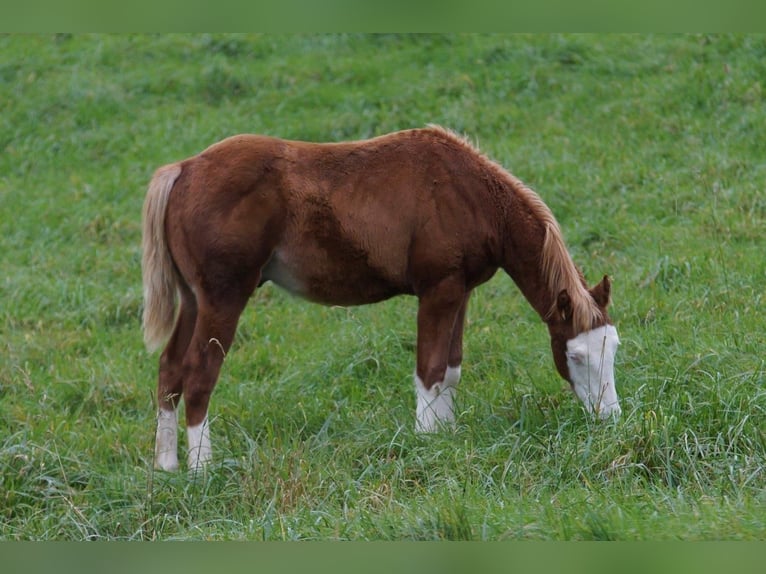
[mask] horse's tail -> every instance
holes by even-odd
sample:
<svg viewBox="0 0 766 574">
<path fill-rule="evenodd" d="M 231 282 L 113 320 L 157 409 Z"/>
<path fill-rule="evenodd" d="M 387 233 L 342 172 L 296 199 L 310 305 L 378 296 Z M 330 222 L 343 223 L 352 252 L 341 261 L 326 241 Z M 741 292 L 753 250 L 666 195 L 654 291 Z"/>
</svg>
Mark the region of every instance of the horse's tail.
<svg viewBox="0 0 766 574">
<path fill-rule="evenodd" d="M 147 349 L 151 352 L 160 347 L 169 337 L 175 324 L 177 288 L 180 279 L 169 250 L 165 234 L 165 217 L 170 193 L 182 169 L 179 163 L 162 166 L 155 173 L 149 185 L 143 208 L 142 265 L 144 303 L 143 316 L 144 339 Z"/>
</svg>

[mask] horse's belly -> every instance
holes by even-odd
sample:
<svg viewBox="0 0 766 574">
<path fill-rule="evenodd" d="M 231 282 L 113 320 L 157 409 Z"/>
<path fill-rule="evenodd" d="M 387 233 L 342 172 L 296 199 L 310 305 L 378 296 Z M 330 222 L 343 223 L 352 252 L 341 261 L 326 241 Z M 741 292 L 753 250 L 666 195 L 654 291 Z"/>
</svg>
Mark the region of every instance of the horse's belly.
<svg viewBox="0 0 766 574">
<path fill-rule="evenodd" d="M 345 261 L 327 258 L 317 253 L 305 252 L 299 255 L 288 256 L 280 251 L 276 251 L 262 271 L 262 280 L 271 282 L 299 297 L 322 304 L 347 306 L 368 304 L 384 300 L 399 294 L 412 293 L 412 289 L 402 281 L 397 281 L 361 261 Z"/>
</svg>

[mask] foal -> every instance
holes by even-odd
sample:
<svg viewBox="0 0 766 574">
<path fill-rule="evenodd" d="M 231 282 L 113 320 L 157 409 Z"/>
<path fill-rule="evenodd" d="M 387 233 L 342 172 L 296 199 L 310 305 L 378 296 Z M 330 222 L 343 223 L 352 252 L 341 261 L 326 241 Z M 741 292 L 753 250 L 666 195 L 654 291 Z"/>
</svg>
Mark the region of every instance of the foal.
<svg viewBox="0 0 766 574">
<path fill-rule="evenodd" d="M 548 327 L 555 366 L 588 410 L 603 417 L 620 414 L 613 367 L 618 337 L 606 310 L 611 296 L 608 277 L 590 290 L 568 254 L 556 219 L 537 194 L 466 141 L 442 127 L 402 131 L 363 141 L 319 144 L 240 134 L 215 144 L 194 157 L 159 168 L 150 183 L 143 210 L 144 332 L 150 351 L 168 341 L 160 358 L 155 466 L 169 471 L 177 468 L 177 407 L 183 395 L 188 437 L 188 466 L 193 469 L 211 460 L 211 450 L 207 420 L 208 403 L 242 311 L 254 290 L 268 280 L 305 299 L 328 305 L 368 305 L 403 293 L 417 296 L 416 430 L 429 432 L 454 421 L 453 398 L 461 373 L 463 328 L 470 292 L 501 268 L 507 272 Z"/>
</svg>

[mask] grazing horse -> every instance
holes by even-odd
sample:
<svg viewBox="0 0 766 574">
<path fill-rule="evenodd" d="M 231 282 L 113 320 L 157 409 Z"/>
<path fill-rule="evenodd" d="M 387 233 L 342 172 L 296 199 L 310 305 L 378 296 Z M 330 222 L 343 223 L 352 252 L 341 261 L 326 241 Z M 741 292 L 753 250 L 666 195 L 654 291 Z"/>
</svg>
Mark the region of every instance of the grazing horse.
<svg viewBox="0 0 766 574">
<path fill-rule="evenodd" d="M 557 220 L 538 195 L 464 139 L 436 125 L 353 142 L 309 143 L 255 135 L 237 135 L 218 142 L 195 156 L 157 169 L 149 185 L 143 212 L 144 337 L 150 352 L 168 341 L 160 357 L 155 467 L 166 470 L 177 469 L 177 406 L 184 396 L 189 468 L 194 469 L 212 459 L 207 417 L 209 400 L 241 314 L 254 290 L 268 280 L 296 295 L 318 303 L 343 306 L 369 304 L 401 294 L 417 296 L 416 429 L 427 433 L 454 422 L 453 400 L 461 372 L 463 327 L 471 290 L 490 279 L 499 267 L 505 270 L 548 327 L 555 366 L 588 410 L 604 418 L 621 413 L 614 383 L 614 358 L 619 338 L 606 310 L 611 296 L 608 276 L 590 290 L 566 249 Z"/>
</svg>

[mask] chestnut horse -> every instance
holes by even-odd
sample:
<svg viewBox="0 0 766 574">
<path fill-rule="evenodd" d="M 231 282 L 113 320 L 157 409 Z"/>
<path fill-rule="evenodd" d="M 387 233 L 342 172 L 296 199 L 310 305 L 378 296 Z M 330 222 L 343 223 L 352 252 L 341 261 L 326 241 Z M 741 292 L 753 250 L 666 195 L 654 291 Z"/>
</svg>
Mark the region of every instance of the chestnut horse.
<svg viewBox="0 0 766 574">
<path fill-rule="evenodd" d="M 590 412 L 605 417 L 621 413 L 614 383 L 614 357 L 619 340 L 606 309 L 611 296 L 608 276 L 590 291 L 567 251 L 556 219 L 538 195 L 460 136 L 435 125 L 355 142 L 307 143 L 254 135 L 237 135 L 216 143 L 196 156 L 158 169 L 149 186 L 143 212 L 144 335 L 150 352 L 169 340 L 160 357 L 155 467 L 167 470 L 177 469 L 177 406 L 184 396 L 189 468 L 196 468 L 212 459 L 207 417 L 209 401 L 240 316 L 254 290 L 268 280 L 307 300 L 330 305 L 362 305 L 404 294 L 417 296 L 416 429 L 426 433 L 454 422 L 453 400 L 461 372 L 463 327 L 471 290 L 490 279 L 499 267 L 505 270 L 548 326 L 555 367 Z"/>
</svg>

